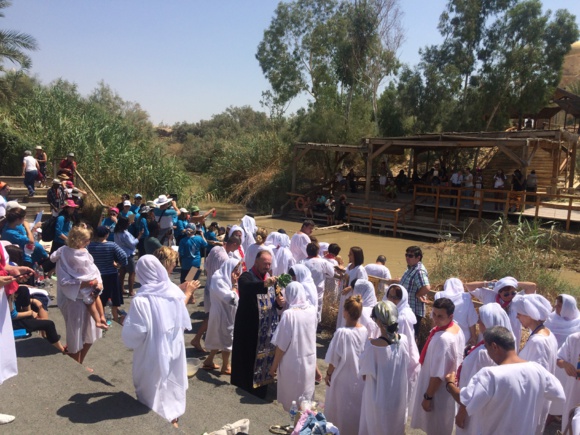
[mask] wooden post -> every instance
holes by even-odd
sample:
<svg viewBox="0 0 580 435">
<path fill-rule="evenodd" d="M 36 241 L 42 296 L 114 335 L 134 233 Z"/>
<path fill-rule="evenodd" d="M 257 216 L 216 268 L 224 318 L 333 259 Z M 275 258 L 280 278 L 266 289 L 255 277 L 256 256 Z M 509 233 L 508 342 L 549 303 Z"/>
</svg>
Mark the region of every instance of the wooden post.
<svg viewBox="0 0 580 435">
<path fill-rule="evenodd" d="M 578 142 L 577 140 L 572 142 L 572 148 L 570 162 L 569 183 L 569 188 L 572 189 L 574 188 L 575 170 L 576 159 Z"/>
<path fill-rule="evenodd" d="M 480 203 L 478 209 L 478 220 L 481 221 L 485 198 L 485 193 L 482 187 L 481 192 Z"/>
<path fill-rule="evenodd" d="M 370 208 L 369 219 L 369 234 L 372 233 L 373 215 L 373 208 Z"/>
<path fill-rule="evenodd" d="M 397 227 L 399 210 L 401 209 L 398 209 L 394 211 L 394 215 L 393 232 L 393 237 L 396 237 L 397 233 Z"/>
<path fill-rule="evenodd" d="M 439 199 L 440 193 L 440 185 L 438 185 L 437 188 L 436 192 L 435 205 L 435 222 L 437 222 L 438 217 L 439 203 L 440 197 Z"/>
<path fill-rule="evenodd" d="M 297 161 L 296 156 L 297 152 L 296 145 L 294 145 L 292 156 L 292 175 L 291 188 L 291 192 L 294 193 L 296 188 L 296 184 L 297 166 Z"/>
<path fill-rule="evenodd" d="M 456 223 L 459 223 L 460 208 L 462 193 L 462 189 L 461 187 L 456 191 L 458 192 L 456 196 Z"/>
<path fill-rule="evenodd" d="M 569 231 L 570 229 L 571 216 L 573 203 L 573 197 L 570 197 L 568 203 L 568 210 L 566 222 L 566 231 Z"/>
<path fill-rule="evenodd" d="M 366 172 L 365 193 L 365 205 L 369 205 L 370 196 L 370 192 L 372 172 L 372 164 L 373 158 L 372 153 L 373 145 L 367 145 Z"/>
</svg>

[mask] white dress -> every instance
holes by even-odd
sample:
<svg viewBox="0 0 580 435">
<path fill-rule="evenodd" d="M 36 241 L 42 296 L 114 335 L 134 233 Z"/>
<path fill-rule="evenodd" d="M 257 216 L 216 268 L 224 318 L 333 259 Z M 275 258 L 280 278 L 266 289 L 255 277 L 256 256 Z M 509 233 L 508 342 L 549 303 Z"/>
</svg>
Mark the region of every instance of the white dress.
<svg viewBox="0 0 580 435">
<path fill-rule="evenodd" d="M 457 334 L 448 330 L 435 333 L 430 343 L 419 375 L 412 412 L 411 427 L 421 429 L 429 434 L 439 434 L 444 435 L 451 434 L 454 426 L 455 408 L 455 402 L 452 397 L 445 389 L 445 377 L 448 373 L 456 372 L 462 361 L 462 356 L 465 342 L 462 330 L 458 327 Z M 427 389 L 430 378 L 440 377 L 442 383 L 433 397 L 433 410 L 427 414 L 422 407 L 423 395 Z"/>
<path fill-rule="evenodd" d="M 563 385 L 565 392 L 566 400 L 562 415 L 562 428 L 565 428 L 568 422 L 570 410 L 580 403 L 580 381 L 576 378 L 567 375 L 566 381 Z M 570 363 L 577 368 L 580 358 L 580 331 L 569 336 L 562 347 L 558 350 L 558 359 L 561 359 Z M 580 432 L 572 432 L 577 435 Z"/>
<path fill-rule="evenodd" d="M 358 375 L 359 371 L 359 358 L 363 351 L 367 340 L 367 332 L 365 327 L 343 327 L 336 331 L 329 346 L 325 359 L 328 364 L 332 364 L 335 368 L 330 381 L 331 385 L 326 389 L 325 406 L 324 413 L 328 420 L 338 427 L 342 435 L 357 435 L 359 430 L 359 412 L 361 408 L 364 383 Z"/>
<path fill-rule="evenodd" d="M 372 263 L 365 266 L 365 270 L 368 276 L 371 276 L 384 279 L 389 280 L 391 279 L 391 275 L 390 271 L 386 266 L 381 264 Z M 384 296 L 386 285 L 384 282 L 380 282 L 378 289 L 380 294 Z"/>
<path fill-rule="evenodd" d="M 334 277 L 334 268 L 331 263 L 324 259 L 317 257 L 305 259 L 302 264 L 307 267 L 310 271 L 317 290 L 317 304 L 318 318 L 320 321 L 323 304 L 325 285 L 325 279 Z"/>
<path fill-rule="evenodd" d="M 204 288 L 204 312 L 208 314 L 211 310 L 211 303 L 210 290 L 212 277 L 230 257 L 231 254 L 229 255 L 223 246 L 215 246 L 206 257 L 204 265 L 206 273 L 206 282 Z"/>
<path fill-rule="evenodd" d="M 17 362 L 12 323 L 8 301 L 3 286 L 0 289 L 0 371 L 0 384 L 2 384 L 5 380 L 18 374 L 17 366 Z M 7 258 L 7 254 L 4 252 L 5 258 Z M 0 249 L 4 249 L 3 245 Z"/>
<path fill-rule="evenodd" d="M 467 387 L 461 389 L 460 396 L 461 401 L 466 407 L 471 423 L 475 425 L 479 434 L 486 435 L 514 434 L 539 435 L 543 432 L 537 430 L 541 419 L 540 415 L 546 401 L 564 399 L 564 392 L 558 380 L 550 373 L 537 363 L 531 362 L 521 363 L 487 367 L 480 370 L 471 380 Z"/>
<path fill-rule="evenodd" d="M 306 308 L 290 308 L 283 312 L 281 319 L 270 342 L 285 352 L 278 370 L 277 393 L 277 399 L 286 411 L 290 410 L 292 401 L 297 401 L 301 395 L 312 398 L 314 393 L 316 362 L 316 336 L 311 332 L 317 328 L 316 308 L 310 305 Z"/>
<path fill-rule="evenodd" d="M 351 264 L 349 264 L 346 270 L 347 279 L 347 283 L 344 287 L 349 286 L 354 279 L 363 279 L 368 280 L 368 276 L 363 265 L 351 267 Z M 339 302 L 338 311 L 341 314 L 344 308 L 344 304 L 347 298 L 354 294 L 351 292 L 346 295 L 341 294 Z M 337 329 L 344 326 L 344 319 L 342 315 L 337 315 Z"/>
<path fill-rule="evenodd" d="M 362 406 L 360 412 L 360 424 L 358 434 L 400 435 L 405 433 L 406 414 L 408 399 L 408 378 L 409 356 L 407 338 L 401 334 L 399 344 L 394 344 L 384 347 L 374 346 L 368 341 L 359 363 L 359 376 L 365 376 Z M 341 432 L 342 428 L 338 426 Z"/>
<path fill-rule="evenodd" d="M 310 241 L 309 236 L 300 232 L 296 232 L 292 237 L 290 243 L 290 250 L 297 264 L 308 257 L 306 252 L 306 248 Z"/>
</svg>

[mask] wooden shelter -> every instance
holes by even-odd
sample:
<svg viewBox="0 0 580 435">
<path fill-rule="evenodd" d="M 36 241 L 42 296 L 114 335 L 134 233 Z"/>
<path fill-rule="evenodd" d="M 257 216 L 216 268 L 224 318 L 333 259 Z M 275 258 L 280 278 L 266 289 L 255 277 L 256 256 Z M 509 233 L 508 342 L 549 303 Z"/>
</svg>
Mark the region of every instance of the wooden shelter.
<svg viewBox="0 0 580 435">
<path fill-rule="evenodd" d="M 417 172 L 419 154 L 433 151 L 443 152 L 477 148 L 493 148 L 496 154 L 503 154 L 514 168 L 520 169 L 525 177 L 529 169 L 534 169 L 541 164 L 547 169 L 538 175 L 540 185 L 544 185 L 547 190 L 552 189 L 556 193 L 559 181 L 563 181 L 564 187 L 574 188 L 574 171 L 579 135 L 562 130 L 524 130 L 511 132 L 485 132 L 426 134 L 404 137 L 376 138 L 364 138 L 361 145 L 328 144 L 316 143 L 298 143 L 294 144 L 292 167 L 292 192 L 296 191 L 297 163 L 310 151 L 335 152 L 343 157 L 349 153 L 360 153 L 366 162 L 365 179 L 365 201 L 368 202 L 370 197 L 373 162 L 383 154 L 402 154 L 407 150 L 411 150 L 411 167 Z M 565 179 L 559 180 L 561 174 L 565 174 Z M 475 160 L 473 167 L 479 165 Z M 512 168 L 501 168 L 508 171 Z M 490 171 L 499 168 L 489 168 Z"/>
</svg>

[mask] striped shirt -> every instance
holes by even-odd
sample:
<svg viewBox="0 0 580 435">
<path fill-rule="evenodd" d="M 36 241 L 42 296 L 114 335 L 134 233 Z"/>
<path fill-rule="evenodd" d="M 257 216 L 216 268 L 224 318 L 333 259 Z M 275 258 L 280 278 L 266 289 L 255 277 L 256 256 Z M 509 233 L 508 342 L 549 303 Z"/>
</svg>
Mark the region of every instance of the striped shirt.
<svg viewBox="0 0 580 435">
<path fill-rule="evenodd" d="M 99 242 L 91 242 L 87 248 L 89 252 L 92 256 L 97 267 L 102 275 L 116 274 L 117 270 L 114 266 L 113 262 L 117 263 L 121 266 L 127 266 L 127 257 L 124 251 L 115 243 L 107 241 L 103 243 Z"/>
</svg>

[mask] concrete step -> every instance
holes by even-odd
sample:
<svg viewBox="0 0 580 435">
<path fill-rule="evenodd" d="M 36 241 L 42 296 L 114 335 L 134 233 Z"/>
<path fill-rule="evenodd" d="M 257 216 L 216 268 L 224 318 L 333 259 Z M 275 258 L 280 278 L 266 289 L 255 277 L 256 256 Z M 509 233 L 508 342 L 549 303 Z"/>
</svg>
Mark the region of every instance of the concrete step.
<svg viewBox="0 0 580 435">
<path fill-rule="evenodd" d="M 13 187 L 13 185 L 10 185 L 10 192 L 8 196 L 8 200 L 17 200 L 20 202 L 25 202 L 27 201 L 40 203 L 44 203 L 48 204 L 46 199 L 48 188 L 35 188 L 35 197 L 28 197 L 28 189 L 25 187 Z"/>
</svg>

